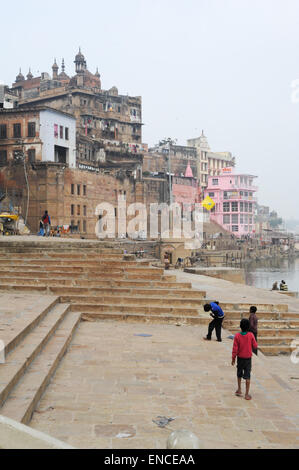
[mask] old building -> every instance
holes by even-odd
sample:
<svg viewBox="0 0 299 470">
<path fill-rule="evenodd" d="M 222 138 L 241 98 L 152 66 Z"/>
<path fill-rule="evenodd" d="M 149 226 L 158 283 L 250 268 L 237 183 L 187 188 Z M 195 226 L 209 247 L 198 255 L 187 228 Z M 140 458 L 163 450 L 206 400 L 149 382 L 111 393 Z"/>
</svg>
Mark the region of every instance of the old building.
<svg viewBox="0 0 299 470">
<path fill-rule="evenodd" d="M 188 145 L 197 149 L 197 156 L 198 178 L 201 187 L 204 192 L 208 184 L 208 177 L 211 176 L 220 175 L 223 168 L 235 166 L 235 159 L 230 152 L 212 152 L 209 145 L 207 138 L 204 133 L 203 130 L 200 137 L 187 140 Z"/>
<path fill-rule="evenodd" d="M 188 163 L 191 167 L 194 178 L 197 178 L 197 151 L 195 147 L 177 145 L 169 141 L 162 141 L 154 147 L 150 148 L 148 152 L 146 152 L 144 156 L 143 171 L 147 173 L 169 173 L 179 176 L 184 176 Z"/>
<path fill-rule="evenodd" d="M 141 169 L 143 151 L 142 138 L 142 102 L 141 97 L 132 97 L 125 95 L 119 95 L 118 90 L 115 86 L 108 90 L 102 90 L 100 75 L 97 69 L 95 75 L 88 70 L 86 60 L 80 49 L 75 58 L 75 74 L 71 78 L 66 74 L 64 60 L 62 64 L 62 70 L 59 74 L 59 67 L 55 59 L 52 69 L 52 76 L 45 72 L 38 77 L 18 75 L 12 87 L 13 92 L 19 95 L 19 107 L 45 106 L 54 108 L 71 114 L 76 117 L 77 136 L 77 162 L 92 161 L 100 166 L 105 161 L 117 162 L 120 166 L 123 157 L 126 161 L 132 156 L 132 161 L 139 162 Z"/>
<path fill-rule="evenodd" d="M 13 91 L 8 88 L 10 87 L 0 84 L 0 109 L 9 109 L 14 108 L 17 106 L 18 102 L 18 97 Z"/>
<path fill-rule="evenodd" d="M 69 168 L 62 163 L 50 162 L 37 162 L 31 166 L 27 164 L 25 173 L 23 162 L 17 161 L 9 166 L 0 168 L 0 194 L 7 194 L 13 207 L 18 208 L 23 217 L 28 212 L 27 223 L 33 233 L 38 232 L 39 222 L 44 211 L 48 210 L 51 217 L 52 227 L 66 225 L 73 227 L 75 232 L 90 238 L 95 238 L 95 228 L 97 220 L 96 209 L 97 205 L 103 202 L 113 205 L 115 209 L 116 223 L 117 217 L 118 196 L 123 196 L 129 204 L 136 202 L 143 202 L 137 197 L 143 192 L 139 189 L 143 184 L 132 177 L 118 175 L 117 171 L 100 169 L 93 167 L 81 170 L 74 168 Z"/>
<path fill-rule="evenodd" d="M 2 109 L 0 112 L 0 166 L 10 165 L 19 160 L 24 160 L 29 163 L 42 162 L 56 162 L 63 163 L 72 168 L 76 168 L 76 121 L 74 116 L 64 112 L 44 107 L 34 107 L 30 108 L 22 108 Z"/>
<path fill-rule="evenodd" d="M 108 202 L 115 207 L 116 221 L 118 217 L 117 208 L 119 195 L 125 198 L 128 204 L 135 202 L 145 202 L 159 199 L 160 186 L 147 181 L 142 180 L 143 147 L 142 142 L 142 98 L 119 95 L 117 87 L 106 90 L 102 89 L 99 71 L 94 74 L 89 71 L 84 56 L 80 49 L 75 58 L 75 75 L 68 76 L 63 59 L 61 72 L 55 58 L 51 75 L 45 72 L 34 78 L 30 71 L 25 79 L 21 71 L 9 92 L 18 99 L 18 108 L 0 111 L 0 192 L 8 194 L 12 206 L 20 208 L 21 214 L 28 214 L 27 222 L 32 232 L 37 231 L 41 215 L 46 208 L 51 215 L 52 225 L 72 225 L 82 235 L 95 238 L 95 226 L 98 220 L 95 210 L 99 203 Z"/>
</svg>

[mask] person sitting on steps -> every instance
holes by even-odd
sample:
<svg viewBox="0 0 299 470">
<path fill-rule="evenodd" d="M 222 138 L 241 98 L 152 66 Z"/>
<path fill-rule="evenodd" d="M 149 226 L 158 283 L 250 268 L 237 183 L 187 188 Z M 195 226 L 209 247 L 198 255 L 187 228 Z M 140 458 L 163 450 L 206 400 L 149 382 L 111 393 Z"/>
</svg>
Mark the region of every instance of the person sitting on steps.
<svg viewBox="0 0 299 470">
<path fill-rule="evenodd" d="M 288 287 L 284 280 L 282 280 L 280 284 L 280 291 L 288 291 Z"/>
</svg>

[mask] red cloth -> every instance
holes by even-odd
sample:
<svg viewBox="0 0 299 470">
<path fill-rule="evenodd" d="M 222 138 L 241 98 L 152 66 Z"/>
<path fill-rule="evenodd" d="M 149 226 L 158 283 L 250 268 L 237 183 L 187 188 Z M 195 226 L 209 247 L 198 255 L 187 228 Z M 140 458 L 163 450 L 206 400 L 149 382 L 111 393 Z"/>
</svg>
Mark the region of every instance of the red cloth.
<svg viewBox="0 0 299 470">
<path fill-rule="evenodd" d="M 234 361 L 237 356 L 241 358 L 251 358 L 252 356 L 252 349 L 257 349 L 258 347 L 257 343 L 254 336 L 252 332 L 247 332 L 246 336 L 241 334 L 242 333 L 237 333 L 235 336 L 233 346 L 232 354 L 232 358 Z"/>
</svg>

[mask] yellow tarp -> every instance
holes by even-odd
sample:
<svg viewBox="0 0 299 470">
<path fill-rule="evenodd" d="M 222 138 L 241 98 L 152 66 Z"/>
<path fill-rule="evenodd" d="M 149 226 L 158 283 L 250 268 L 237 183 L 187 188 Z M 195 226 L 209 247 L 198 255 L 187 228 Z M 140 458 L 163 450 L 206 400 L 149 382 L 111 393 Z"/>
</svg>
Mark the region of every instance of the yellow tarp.
<svg viewBox="0 0 299 470">
<path fill-rule="evenodd" d="M 8 218 L 14 220 L 18 220 L 19 218 L 19 216 L 14 214 L 3 213 L 1 214 L 0 215 L 0 219 L 3 218 L 7 219 Z"/>
</svg>

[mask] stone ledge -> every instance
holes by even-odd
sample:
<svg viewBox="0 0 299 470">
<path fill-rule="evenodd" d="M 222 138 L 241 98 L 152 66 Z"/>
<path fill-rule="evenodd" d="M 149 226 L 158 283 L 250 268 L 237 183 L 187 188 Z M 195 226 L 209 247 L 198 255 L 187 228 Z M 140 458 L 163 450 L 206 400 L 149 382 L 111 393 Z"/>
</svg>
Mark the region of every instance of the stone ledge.
<svg viewBox="0 0 299 470">
<path fill-rule="evenodd" d="M 48 435 L 16 422 L 4 416 L 0 416 L 0 449 L 75 449 L 75 448 L 67 444 Z"/>
</svg>

